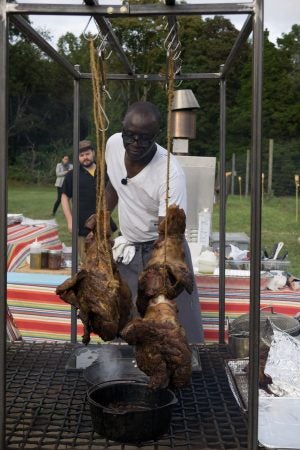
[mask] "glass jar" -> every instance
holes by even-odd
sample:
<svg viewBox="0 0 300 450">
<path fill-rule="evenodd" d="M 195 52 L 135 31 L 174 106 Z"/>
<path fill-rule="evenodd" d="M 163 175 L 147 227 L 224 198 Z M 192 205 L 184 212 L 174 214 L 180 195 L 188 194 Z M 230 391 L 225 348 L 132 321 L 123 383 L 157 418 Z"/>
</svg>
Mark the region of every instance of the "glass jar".
<svg viewBox="0 0 300 450">
<path fill-rule="evenodd" d="M 44 269 L 48 268 L 48 262 L 49 250 L 45 249 L 42 249 L 41 256 L 41 268 Z"/>
<path fill-rule="evenodd" d="M 48 268 L 52 270 L 57 270 L 61 268 L 62 258 L 62 254 L 61 250 L 49 250 L 48 253 Z"/>
</svg>

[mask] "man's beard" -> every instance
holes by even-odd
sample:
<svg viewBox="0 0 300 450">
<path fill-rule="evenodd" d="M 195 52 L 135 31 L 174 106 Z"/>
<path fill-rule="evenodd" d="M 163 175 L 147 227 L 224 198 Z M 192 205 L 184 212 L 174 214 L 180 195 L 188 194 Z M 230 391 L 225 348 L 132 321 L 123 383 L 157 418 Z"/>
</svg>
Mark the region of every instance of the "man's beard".
<svg viewBox="0 0 300 450">
<path fill-rule="evenodd" d="M 94 161 L 92 160 L 90 161 L 85 161 L 83 164 L 82 162 L 82 166 L 85 168 L 88 168 L 92 166 L 94 163 Z"/>
</svg>

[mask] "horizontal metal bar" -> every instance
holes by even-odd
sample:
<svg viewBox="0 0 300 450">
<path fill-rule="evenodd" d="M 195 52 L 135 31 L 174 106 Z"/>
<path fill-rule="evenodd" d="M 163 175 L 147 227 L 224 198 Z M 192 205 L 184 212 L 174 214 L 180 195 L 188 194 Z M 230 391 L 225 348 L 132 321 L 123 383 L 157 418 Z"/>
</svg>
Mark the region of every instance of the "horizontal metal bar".
<svg viewBox="0 0 300 450">
<path fill-rule="evenodd" d="M 219 14 L 223 15 L 230 14 L 253 14 L 253 2 L 236 3 L 196 4 L 182 4 L 171 6 L 160 4 L 135 4 L 128 6 L 124 5 L 120 6 L 112 5 L 98 6 L 79 5 L 57 4 L 33 4 L 25 3 L 21 4 L 15 3 L 7 3 L 6 8 L 8 14 L 46 15 L 91 15 L 98 14 L 110 17 L 146 16 L 175 15 L 212 15 Z"/>
<path fill-rule="evenodd" d="M 69 61 L 55 50 L 40 34 L 36 32 L 24 18 L 20 16 L 12 16 L 11 20 L 17 28 L 33 41 L 37 46 L 49 56 L 61 66 L 67 70 L 71 76 L 78 80 L 80 79 L 80 74 Z"/>
<path fill-rule="evenodd" d="M 131 75 L 127 74 L 114 74 L 110 73 L 105 77 L 109 80 L 122 80 L 145 81 L 166 81 L 166 75 L 150 74 L 135 74 Z M 220 79 L 220 73 L 188 73 L 184 74 L 176 75 L 175 80 L 188 80 L 211 79 Z M 91 79 L 91 73 L 81 73 L 80 76 L 81 79 Z"/>
<path fill-rule="evenodd" d="M 221 3 L 211 4 L 180 4 L 173 6 L 169 6 L 161 4 L 154 4 L 144 5 L 134 4 L 130 6 L 130 15 L 136 15 L 140 16 L 147 15 L 192 15 L 196 15 L 233 14 L 248 14 L 253 13 L 253 2 L 243 4 L 241 3 L 229 3 L 225 4 Z"/>
<path fill-rule="evenodd" d="M 252 20 L 253 20 L 251 15 L 248 15 L 248 16 L 233 46 L 223 67 L 221 71 L 221 74 L 222 78 L 225 77 L 234 63 L 236 57 L 241 47 L 246 41 L 252 31 Z"/>
</svg>

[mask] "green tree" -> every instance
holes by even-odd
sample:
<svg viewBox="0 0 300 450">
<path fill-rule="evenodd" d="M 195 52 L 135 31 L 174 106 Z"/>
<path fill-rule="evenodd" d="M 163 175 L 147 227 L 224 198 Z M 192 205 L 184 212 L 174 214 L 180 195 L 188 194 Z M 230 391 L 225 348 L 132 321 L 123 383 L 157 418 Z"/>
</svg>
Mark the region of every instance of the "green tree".
<svg viewBox="0 0 300 450">
<path fill-rule="evenodd" d="M 185 73 L 193 72 L 212 73 L 220 71 L 220 65 L 224 64 L 236 39 L 238 32 L 230 21 L 221 16 L 216 17 L 203 20 L 202 17 L 182 18 L 181 35 L 182 44 L 184 49 L 183 54 L 183 67 Z M 199 80 L 186 82 L 182 86 L 192 89 L 200 105 L 200 110 L 197 114 L 197 136 L 196 140 L 191 142 L 190 149 L 193 154 L 206 156 L 218 154 L 219 145 L 219 118 L 220 114 L 219 97 L 219 85 L 217 80 Z M 230 72 L 227 83 L 227 104 L 228 108 L 232 108 L 236 102 L 236 94 L 240 88 L 242 79 L 241 74 L 241 68 L 248 56 L 249 49 L 246 43 Z"/>
<path fill-rule="evenodd" d="M 60 159 L 62 151 L 71 151 L 73 135 L 73 79 L 63 68 L 43 54 L 37 47 L 26 39 L 12 27 L 10 31 L 9 130 L 10 163 L 20 164 L 19 177 L 30 171 L 30 180 L 48 182 L 56 159 Z M 270 42 L 268 32 L 264 35 L 263 133 L 264 151 L 268 151 L 268 139 L 273 138 L 277 146 L 276 164 L 285 170 L 286 178 L 295 165 L 299 166 L 298 150 L 300 139 L 300 49 L 300 25 L 294 25 L 290 33 L 284 34 L 278 39 L 277 46 Z M 112 99 L 107 98 L 106 109 L 110 123 L 108 135 L 120 130 L 122 117 L 128 105 L 137 100 L 148 100 L 158 104 L 164 121 L 159 139 L 162 144 L 166 144 L 167 93 L 166 88 L 167 53 L 164 45 L 168 32 L 166 19 L 161 17 L 128 18 L 120 17 L 111 21 L 114 30 L 136 74 L 162 74 L 162 82 L 149 82 L 146 77 L 141 81 L 108 81 L 106 88 Z M 181 73 L 195 73 L 219 72 L 221 64 L 225 62 L 239 33 L 230 21 L 221 16 L 210 18 L 180 16 L 178 20 L 181 46 Z M 233 151 L 242 158 L 251 141 L 252 44 L 250 39 L 242 48 L 228 76 L 227 85 L 227 153 L 229 158 Z M 187 80 L 180 85 L 176 83 L 176 89 L 192 89 L 200 105 L 197 115 L 197 137 L 190 142 L 190 152 L 195 155 L 219 155 L 219 121 L 220 113 L 218 80 Z M 89 40 L 84 36 L 76 37 L 71 33 L 67 33 L 58 40 L 58 50 L 72 65 L 79 64 L 81 72 L 90 72 L 89 53 Z M 80 124 L 81 138 L 94 136 L 92 84 L 90 80 L 80 80 Z M 114 52 L 105 63 L 106 73 L 125 73 L 118 54 Z M 289 149 L 288 161 L 283 161 L 285 148 Z M 100 35 L 95 45 L 100 45 Z M 14 173 L 19 172 L 14 165 Z M 288 192 L 289 186 L 283 191 Z"/>
</svg>

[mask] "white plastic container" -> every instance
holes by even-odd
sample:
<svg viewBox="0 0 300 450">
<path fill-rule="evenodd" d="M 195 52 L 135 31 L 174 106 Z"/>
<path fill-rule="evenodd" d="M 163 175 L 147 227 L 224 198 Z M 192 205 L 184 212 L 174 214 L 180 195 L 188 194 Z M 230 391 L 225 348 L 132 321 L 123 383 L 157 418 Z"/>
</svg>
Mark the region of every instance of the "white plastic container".
<svg viewBox="0 0 300 450">
<path fill-rule="evenodd" d="M 209 250 L 204 250 L 197 259 L 198 272 L 201 273 L 213 274 L 218 265 L 218 259 L 214 252 L 213 252 Z"/>
<path fill-rule="evenodd" d="M 41 269 L 41 259 L 42 247 L 41 243 L 36 240 L 30 246 L 30 269 L 37 270 Z"/>
</svg>

